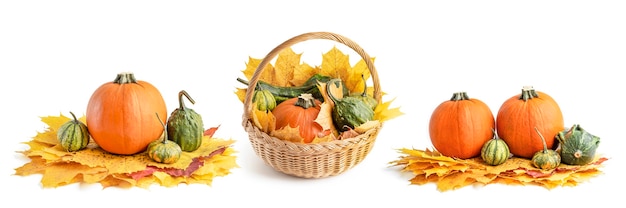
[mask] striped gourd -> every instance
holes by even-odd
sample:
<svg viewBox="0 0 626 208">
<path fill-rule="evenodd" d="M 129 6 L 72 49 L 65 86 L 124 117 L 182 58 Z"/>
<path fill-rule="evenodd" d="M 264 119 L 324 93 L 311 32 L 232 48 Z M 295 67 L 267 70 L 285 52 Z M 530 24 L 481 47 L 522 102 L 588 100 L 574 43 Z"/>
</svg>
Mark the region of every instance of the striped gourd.
<svg viewBox="0 0 626 208">
<path fill-rule="evenodd" d="M 183 151 L 190 152 L 194 151 L 200 147 L 202 142 L 204 130 L 202 116 L 193 110 L 193 109 L 185 107 L 183 100 L 183 95 L 188 98 L 190 102 L 195 103 L 195 101 L 190 97 L 186 91 L 183 90 L 179 92 L 179 107 L 172 112 L 168 121 L 167 128 L 168 138 L 178 144 Z"/>
<path fill-rule="evenodd" d="M 59 142 L 63 149 L 69 152 L 73 152 L 78 151 L 84 149 L 88 145 L 90 136 L 86 124 L 78 120 L 74 114 L 70 112 L 73 118 L 73 119 L 61 125 L 61 126 L 57 132 L 57 138 Z"/>
<path fill-rule="evenodd" d="M 166 131 L 166 126 L 159 117 L 158 112 L 156 115 L 159 121 L 163 127 L 163 139 L 158 139 L 148 144 L 147 150 L 148 157 L 149 157 L 156 162 L 162 163 L 169 164 L 177 162 L 180 158 L 182 153 L 182 149 L 176 142 L 169 140 Z"/>
<path fill-rule="evenodd" d="M 555 150 L 549 149 L 548 149 L 544 138 L 541 134 L 537 128 L 535 128 L 536 131 L 539 135 L 543 143 L 543 150 L 537 151 L 533 156 L 531 160 L 532 164 L 537 168 L 545 170 L 550 170 L 555 168 L 559 166 L 561 162 L 561 158 L 559 154 Z"/>
<path fill-rule="evenodd" d="M 485 163 L 494 166 L 502 164 L 507 161 L 510 156 L 510 151 L 505 141 L 499 138 L 495 132 L 493 138 L 487 141 L 483 146 L 481 150 L 481 157 Z"/>
</svg>

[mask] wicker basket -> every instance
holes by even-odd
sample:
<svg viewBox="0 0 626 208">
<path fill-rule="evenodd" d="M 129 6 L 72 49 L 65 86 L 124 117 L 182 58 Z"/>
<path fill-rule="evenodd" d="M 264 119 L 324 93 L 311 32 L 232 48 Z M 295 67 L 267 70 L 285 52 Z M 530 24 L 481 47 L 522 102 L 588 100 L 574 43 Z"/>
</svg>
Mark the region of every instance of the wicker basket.
<svg viewBox="0 0 626 208">
<path fill-rule="evenodd" d="M 340 174 L 350 169 L 361 162 L 368 154 L 372 148 L 382 124 L 377 126 L 362 134 L 352 138 L 345 138 L 328 142 L 310 144 L 290 142 L 273 137 L 262 131 L 254 125 L 251 119 L 252 107 L 251 101 L 254 93 L 254 87 L 248 87 L 244 100 L 243 127 L 248 132 L 250 141 L 256 154 L 263 159 L 265 163 L 280 172 L 290 175 L 305 178 L 321 178 Z M 372 78 L 374 91 L 374 98 L 380 102 L 382 97 L 377 72 L 370 57 L 358 44 L 343 36 L 327 32 L 312 32 L 296 36 L 280 44 L 266 55 L 259 65 L 247 86 L 256 86 L 261 73 L 267 64 L 282 50 L 300 42 L 315 39 L 324 39 L 336 41 L 349 47 L 359 54 L 369 69 Z"/>
</svg>

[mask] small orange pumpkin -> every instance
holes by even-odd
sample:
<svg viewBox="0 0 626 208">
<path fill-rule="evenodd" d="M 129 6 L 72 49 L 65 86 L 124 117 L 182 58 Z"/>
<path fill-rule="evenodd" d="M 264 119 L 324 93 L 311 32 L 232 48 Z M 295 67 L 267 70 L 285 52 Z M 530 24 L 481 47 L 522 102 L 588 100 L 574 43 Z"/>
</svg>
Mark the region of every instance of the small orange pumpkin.
<svg viewBox="0 0 626 208">
<path fill-rule="evenodd" d="M 154 114 L 167 115 L 167 111 L 165 102 L 161 94 L 157 88 L 151 84 L 145 81 L 137 80 L 133 73 L 119 73 L 114 81 L 105 83 L 95 90 L 88 103 L 86 114 L 86 124 L 89 128 L 93 140 L 104 150 L 111 153 L 125 155 L 130 155 L 144 151 L 151 142 L 159 138 L 163 132 L 163 128 L 159 123 L 154 121 Z M 167 118 L 159 118 L 165 123 Z"/>
<path fill-rule="evenodd" d="M 532 87 L 524 86 L 521 93 L 508 99 L 501 105 L 496 118 L 496 128 L 499 135 L 509 146 L 511 153 L 516 156 L 529 159 L 532 158 L 535 153 L 544 149 L 542 140 L 538 135 L 545 135 L 545 143 L 548 149 L 552 149 L 555 142 L 555 136 L 564 129 L 564 119 L 560 108 L 558 104 L 552 97 L 545 93 L 536 90 Z M 536 126 L 539 132 L 534 131 Z"/>
<path fill-rule="evenodd" d="M 451 99 L 443 102 L 435 109 L 430 118 L 429 129 L 430 138 L 434 148 L 442 154 L 450 157 L 454 157 L 464 159 L 472 158 L 480 155 L 483 145 L 494 136 L 493 131 L 495 127 L 495 120 L 492 112 L 486 104 L 480 100 L 473 98 L 469 98 L 466 92 L 458 92 L 453 94 Z"/>
<path fill-rule="evenodd" d="M 319 133 L 323 131 L 322 126 L 315 121 L 320 111 L 321 102 L 317 100 L 310 94 L 303 94 L 295 98 L 291 98 L 282 102 L 275 107 L 272 113 L 275 117 L 276 124 L 275 126 L 277 130 L 287 126 L 294 128 L 298 127 L 299 131 L 304 143 L 311 143 Z"/>
</svg>

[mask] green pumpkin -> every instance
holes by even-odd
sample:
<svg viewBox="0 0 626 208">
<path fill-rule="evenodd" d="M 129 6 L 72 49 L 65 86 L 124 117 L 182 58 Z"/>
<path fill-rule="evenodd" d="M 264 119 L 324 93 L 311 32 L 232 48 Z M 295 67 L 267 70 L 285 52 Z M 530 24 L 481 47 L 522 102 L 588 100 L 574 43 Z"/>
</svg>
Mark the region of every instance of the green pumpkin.
<svg viewBox="0 0 626 208">
<path fill-rule="evenodd" d="M 333 88 L 343 88 L 342 80 L 338 79 L 331 79 L 327 84 L 327 92 L 330 99 L 334 102 L 334 106 L 332 110 L 332 114 L 333 120 L 335 126 L 339 131 L 343 131 L 347 127 L 353 129 L 368 121 L 373 120 L 374 116 L 374 110 L 364 102 L 358 98 L 349 96 L 344 97 L 340 99 L 336 98 L 333 94 L 330 89 Z"/>
<path fill-rule="evenodd" d="M 65 151 L 72 152 L 78 151 L 84 149 L 89 144 L 89 140 L 90 136 L 87 126 L 82 122 L 78 120 L 74 114 L 70 112 L 73 118 L 73 119 L 61 125 L 61 126 L 57 132 L 57 138 L 60 144 Z"/>
<path fill-rule="evenodd" d="M 378 103 L 378 101 L 374 98 L 371 96 L 367 94 L 367 84 L 364 75 L 361 75 L 364 86 L 364 88 L 362 92 L 360 93 L 351 94 L 350 97 L 354 97 L 359 99 L 361 100 L 368 106 L 373 110 L 377 107 Z"/>
<path fill-rule="evenodd" d="M 197 150 L 201 146 L 202 142 L 204 129 L 203 122 L 201 115 L 195 112 L 193 109 L 185 107 L 183 100 L 183 95 L 188 98 L 191 102 L 195 104 L 195 102 L 185 90 L 179 92 L 179 107 L 172 112 L 167 123 L 167 132 L 169 139 L 178 144 L 183 151 L 190 152 Z"/>
<path fill-rule="evenodd" d="M 531 160 L 532 164 L 537 168 L 544 170 L 550 170 L 555 168 L 559 166 L 561 162 L 561 158 L 559 154 L 555 151 L 551 149 L 548 149 L 544 138 L 538 130 L 536 127 L 535 129 L 539 135 L 542 140 L 544 148 L 534 154 Z"/>
<path fill-rule="evenodd" d="M 166 126 L 161 120 L 157 113 L 157 118 L 162 125 L 164 130 L 163 137 L 162 139 L 158 139 L 154 141 L 149 144 L 146 151 L 149 158 L 150 158 L 156 162 L 168 164 L 174 163 L 178 161 L 181 157 L 182 151 L 181 147 L 175 142 L 168 139 L 167 133 L 165 133 Z"/>
<path fill-rule="evenodd" d="M 505 163 L 511 155 L 508 146 L 505 141 L 499 138 L 495 132 L 493 138 L 487 141 L 483 146 L 481 150 L 481 157 L 485 163 L 490 165 L 495 166 Z"/>
<path fill-rule="evenodd" d="M 276 107 L 277 103 L 275 98 L 271 91 L 264 89 L 260 89 L 262 90 L 256 90 L 253 97 L 252 102 L 256 104 L 258 110 L 263 111 L 271 111 Z"/>
<path fill-rule="evenodd" d="M 559 142 L 560 146 L 558 152 L 560 152 L 561 159 L 564 164 L 575 165 L 585 165 L 591 162 L 595 157 L 595 153 L 598 146 L 600 142 L 600 138 L 596 136 L 591 134 L 582 128 L 579 124 L 575 124 L 569 129 L 564 130 L 560 132 L 556 137 Z"/>
</svg>

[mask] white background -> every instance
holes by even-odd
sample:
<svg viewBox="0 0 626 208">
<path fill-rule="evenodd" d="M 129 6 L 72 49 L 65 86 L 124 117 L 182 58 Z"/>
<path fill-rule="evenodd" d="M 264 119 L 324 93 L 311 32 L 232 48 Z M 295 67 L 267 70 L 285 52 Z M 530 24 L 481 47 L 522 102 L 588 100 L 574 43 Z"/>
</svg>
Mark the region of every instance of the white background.
<svg viewBox="0 0 626 208">
<path fill-rule="evenodd" d="M 228 205 L 270 207 L 352 207 L 370 205 L 375 207 L 462 206 L 577 206 L 607 203 L 617 198 L 625 184 L 623 180 L 624 150 L 624 79 L 621 75 L 626 67 L 626 7 L 623 1 L 405 1 L 265 1 L 124 1 L 0 1 L 0 58 L 2 102 L 0 182 L 3 204 L 113 207 L 118 206 L 223 207 Z M 242 105 L 233 93 L 249 57 L 260 58 L 281 42 L 298 34 L 314 31 L 327 31 L 341 34 L 359 43 L 375 60 L 386 100 L 396 98 L 392 106 L 399 106 L 405 114 L 385 124 L 372 151 L 361 164 L 339 176 L 321 179 L 300 179 L 281 174 L 266 166 L 254 153 L 241 125 Z M 57 188 L 41 188 L 39 175 L 24 177 L 14 176 L 14 169 L 29 161 L 15 151 L 27 149 L 24 143 L 46 127 L 40 120 L 41 116 L 66 114 L 70 111 L 83 116 L 90 95 L 99 85 L 113 80 L 116 73 L 133 71 L 138 79 L 149 81 L 160 89 L 171 111 L 177 107 L 177 92 L 184 89 L 197 101 L 192 107 L 203 116 L 206 127 L 220 126 L 215 137 L 235 139 L 239 168 L 233 169 L 231 175 L 214 179 L 213 185 L 181 185 L 175 188 L 158 187 L 123 189 L 74 184 Z M 453 92 L 462 91 L 487 103 L 495 114 L 504 100 L 519 93 L 525 84 L 554 97 L 563 109 L 566 127 L 576 123 L 602 138 L 598 153 L 609 158 L 601 175 L 577 186 L 548 190 L 541 187 L 492 185 L 466 188 L 442 193 L 432 184 L 420 186 L 409 184 L 410 174 L 404 174 L 387 164 L 399 157 L 398 148 L 429 148 L 428 121 L 433 109 L 440 103 L 450 98 Z M 319 65 L 321 55 L 336 43 L 311 41 L 293 46 L 296 52 L 303 53 L 303 61 L 313 65 Z M 340 49 L 355 59 L 359 56 L 348 49 Z"/>
</svg>

